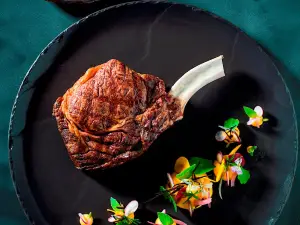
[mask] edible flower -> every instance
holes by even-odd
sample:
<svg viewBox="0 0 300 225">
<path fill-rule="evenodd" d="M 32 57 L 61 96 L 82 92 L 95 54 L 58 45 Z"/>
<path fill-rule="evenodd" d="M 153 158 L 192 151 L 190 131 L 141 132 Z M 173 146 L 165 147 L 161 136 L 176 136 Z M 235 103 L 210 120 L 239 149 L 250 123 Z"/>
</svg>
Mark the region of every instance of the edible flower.
<svg viewBox="0 0 300 225">
<path fill-rule="evenodd" d="M 238 119 L 230 118 L 229 119 L 225 121 L 223 126 L 219 126 L 222 130 L 217 132 L 215 136 L 215 139 L 218 141 L 223 141 L 227 144 L 227 148 L 230 144 L 235 143 L 239 143 L 241 142 L 240 135 L 240 130 L 238 129 L 239 121 Z"/>
<path fill-rule="evenodd" d="M 264 121 L 265 122 L 269 120 L 267 118 L 263 118 L 263 111 L 262 107 L 258 106 L 255 107 L 254 110 L 248 107 L 244 106 L 243 108 L 245 113 L 246 113 L 249 118 L 247 125 L 250 125 L 255 127 L 260 128 Z"/>
<path fill-rule="evenodd" d="M 249 146 L 247 147 L 247 151 L 252 157 L 254 154 L 254 152 L 257 148 L 257 146 Z"/>
<path fill-rule="evenodd" d="M 175 164 L 173 173 L 167 175 L 169 181 L 166 188 L 160 186 L 160 190 L 164 197 L 170 201 L 173 205 L 176 212 L 178 207 L 189 210 L 191 217 L 194 210 L 204 205 L 210 206 L 212 199 L 212 180 L 207 177 L 206 173 L 210 171 L 214 168 L 212 161 L 205 159 L 196 157 L 192 157 L 189 161 L 186 157 L 181 157 L 177 159 Z"/>
<path fill-rule="evenodd" d="M 219 185 L 219 193 L 221 200 L 222 198 L 221 190 L 222 186 L 222 180 L 226 181 L 228 186 L 232 186 L 231 187 L 235 186 L 235 181 L 237 177 L 242 185 L 243 184 L 247 183 L 250 177 L 250 175 L 249 171 L 243 168 L 245 164 L 245 160 L 243 156 L 239 153 L 237 153 L 237 152 L 241 146 L 242 145 L 239 145 L 233 149 L 228 155 L 223 155 L 220 151 L 217 155 L 217 159 L 214 163 L 215 167 L 214 169 L 214 173 L 216 177 L 216 182 L 220 182 Z"/>
<path fill-rule="evenodd" d="M 78 213 L 79 219 L 80 224 L 83 225 L 92 225 L 93 223 L 93 219 L 91 211 L 89 214 L 84 214 Z"/>
<path fill-rule="evenodd" d="M 163 212 L 158 212 L 157 214 L 158 218 L 156 219 L 155 223 L 148 221 L 146 221 L 150 224 L 155 225 L 177 225 L 175 224 L 180 225 L 187 225 L 187 224 L 179 220 L 174 219 L 170 216 L 167 213 L 166 215 L 166 210 L 161 211 Z"/>
<path fill-rule="evenodd" d="M 112 216 L 108 218 L 108 221 L 114 223 L 118 225 L 125 225 L 130 224 L 135 225 L 140 223 L 140 221 L 139 220 L 134 218 L 134 213 L 138 208 L 138 202 L 135 200 L 132 201 L 125 207 L 115 199 L 111 197 L 110 200 L 110 202 L 112 210 L 110 209 L 106 210 L 114 214 Z"/>
</svg>

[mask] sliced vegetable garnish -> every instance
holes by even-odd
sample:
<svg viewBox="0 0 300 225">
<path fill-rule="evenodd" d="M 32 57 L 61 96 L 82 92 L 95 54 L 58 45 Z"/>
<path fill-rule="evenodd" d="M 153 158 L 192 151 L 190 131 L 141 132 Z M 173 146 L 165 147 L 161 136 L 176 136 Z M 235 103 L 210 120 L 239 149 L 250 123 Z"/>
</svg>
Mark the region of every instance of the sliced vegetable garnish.
<svg viewBox="0 0 300 225">
<path fill-rule="evenodd" d="M 205 205 L 207 205 L 211 203 L 212 202 L 212 198 L 206 198 L 208 199 L 200 200 L 196 201 L 195 204 L 200 206 Z"/>
<path fill-rule="evenodd" d="M 223 200 L 222 193 L 222 184 L 223 180 L 220 180 L 218 190 L 220 198 Z"/>
<path fill-rule="evenodd" d="M 178 225 L 188 225 L 182 221 L 174 219 L 172 220 Z"/>
<path fill-rule="evenodd" d="M 168 172 L 167 174 L 168 180 L 172 189 L 173 185 L 174 187 L 174 183 L 172 178 L 170 174 Z"/>
</svg>

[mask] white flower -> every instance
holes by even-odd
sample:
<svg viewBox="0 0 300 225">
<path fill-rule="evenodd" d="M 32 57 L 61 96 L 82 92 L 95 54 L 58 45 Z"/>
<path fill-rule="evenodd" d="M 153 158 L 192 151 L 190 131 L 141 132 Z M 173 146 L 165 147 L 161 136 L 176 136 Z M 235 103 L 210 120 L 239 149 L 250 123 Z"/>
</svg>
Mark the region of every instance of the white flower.
<svg viewBox="0 0 300 225">
<path fill-rule="evenodd" d="M 257 114 L 259 116 L 263 116 L 263 111 L 262 107 L 258 106 L 257 105 L 254 109 L 254 110 Z"/>
<path fill-rule="evenodd" d="M 247 125 L 251 125 L 258 128 L 262 125 L 263 121 L 263 110 L 260 106 L 256 106 L 254 109 L 254 110 L 256 113 L 256 117 L 249 118 L 248 123 L 247 121 Z"/>
<path fill-rule="evenodd" d="M 238 158 L 234 161 L 236 165 L 238 165 L 240 167 L 242 162 L 242 158 L 240 157 Z"/>
<path fill-rule="evenodd" d="M 189 184 L 187 187 L 186 192 L 189 193 L 194 193 L 200 190 L 200 186 L 199 185 Z"/>
<path fill-rule="evenodd" d="M 204 187 L 207 188 L 211 189 L 213 184 L 211 183 L 207 183 L 209 184 L 205 184 Z"/>
<path fill-rule="evenodd" d="M 231 166 L 231 170 L 239 175 L 243 174 L 242 173 L 241 167 L 239 166 Z"/>
<path fill-rule="evenodd" d="M 188 179 L 184 179 L 180 182 L 187 184 L 188 185 L 193 183 Z"/>
<path fill-rule="evenodd" d="M 138 208 L 138 202 L 135 200 L 132 201 L 125 207 L 124 212 L 126 217 L 135 212 Z"/>
</svg>

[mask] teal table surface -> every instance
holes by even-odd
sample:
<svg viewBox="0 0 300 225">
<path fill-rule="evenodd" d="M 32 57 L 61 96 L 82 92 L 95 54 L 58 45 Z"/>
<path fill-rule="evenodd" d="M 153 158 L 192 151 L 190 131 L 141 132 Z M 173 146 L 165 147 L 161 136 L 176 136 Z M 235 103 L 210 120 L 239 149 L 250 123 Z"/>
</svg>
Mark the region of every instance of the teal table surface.
<svg viewBox="0 0 300 225">
<path fill-rule="evenodd" d="M 0 74 L 1 78 L 0 85 L 0 106 L 1 110 L 0 123 L 0 197 L 1 201 L 0 208 L 0 224 L 11 225 L 24 225 L 29 224 L 17 200 L 10 176 L 8 161 L 7 133 L 11 108 L 20 84 L 25 74 L 41 50 L 58 34 L 78 19 L 65 12 L 55 5 L 43 0 L 0 0 Z M 295 105 L 298 121 L 300 113 L 300 0 L 294 0 L 181 0 L 177 0 L 177 2 L 194 5 L 217 14 L 239 27 L 258 42 L 274 56 L 291 92 Z M 298 203 L 300 199 L 300 170 L 298 166 L 290 198 L 277 224 L 279 225 L 300 224 L 300 217 Z"/>
</svg>

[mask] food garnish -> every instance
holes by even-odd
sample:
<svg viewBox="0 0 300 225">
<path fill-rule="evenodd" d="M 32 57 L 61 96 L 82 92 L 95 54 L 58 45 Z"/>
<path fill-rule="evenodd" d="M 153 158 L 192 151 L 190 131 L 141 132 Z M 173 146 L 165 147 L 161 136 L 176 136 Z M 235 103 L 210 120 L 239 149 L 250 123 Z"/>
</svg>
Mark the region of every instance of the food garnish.
<svg viewBox="0 0 300 225">
<path fill-rule="evenodd" d="M 249 118 L 247 125 L 250 125 L 254 127 L 260 128 L 264 121 L 265 122 L 269 120 L 267 118 L 263 118 L 263 111 L 262 107 L 258 106 L 255 107 L 254 110 L 248 107 L 244 106 L 243 108 L 245 113 L 246 113 Z"/>
<path fill-rule="evenodd" d="M 84 214 L 78 213 L 79 219 L 80 224 L 83 225 L 92 225 L 93 223 L 93 219 L 91 211 L 89 214 Z"/>
<path fill-rule="evenodd" d="M 257 148 L 257 146 L 249 146 L 247 147 L 247 151 L 251 157 L 252 156 L 253 156 L 255 151 Z"/>
<path fill-rule="evenodd" d="M 112 216 L 108 218 L 108 221 L 114 223 L 118 225 L 130 225 L 128 224 L 136 225 L 140 223 L 140 221 L 139 220 L 134 218 L 134 213 L 138 208 L 138 202 L 135 200 L 132 201 L 128 203 L 129 204 L 125 207 L 115 199 L 111 197 L 110 200 L 111 208 L 113 209 L 108 209 L 109 213 L 110 212 L 114 214 Z"/>
<path fill-rule="evenodd" d="M 210 209 L 211 205 L 213 192 L 213 182 L 219 182 L 219 195 L 222 200 L 222 184 L 224 180 L 227 184 L 227 186 L 234 187 L 237 178 L 241 184 L 246 184 L 250 178 L 250 172 L 244 168 L 246 162 L 244 156 L 237 151 L 241 148 L 240 130 L 238 129 L 239 119 L 231 118 L 225 121 L 223 126 L 219 126 L 222 130 L 218 131 L 215 137 L 217 141 L 223 141 L 227 144 L 227 148 L 230 144 L 239 143 L 229 154 L 223 154 L 221 151 L 217 153 L 214 163 L 210 160 L 198 157 L 193 157 L 188 160 L 186 157 L 179 157 L 176 161 L 174 167 L 174 172 L 171 174 L 167 173 L 167 177 L 168 181 L 166 186 L 160 186 L 160 190 L 155 197 L 150 199 L 146 203 L 162 195 L 163 197 L 172 203 L 175 213 L 178 207 L 189 211 L 192 217 L 194 210 L 202 206 L 207 205 Z M 115 199 L 110 197 L 111 209 L 106 210 L 113 213 L 107 220 L 118 225 L 136 225 L 140 224 L 140 220 L 134 218 L 134 214 L 138 207 L 138 202 L 135 200 L 132 201 L 125 207 Z M 244 111 L 250 118 L 247 124 L 259 128 L 268 119 L 263 117 L 263 111 L 260 106 L 256 106 L 254 110 L 248 107 L 244 106 Z M 158 212 L 156 222 L 146 221 L 151 225 L 186 225 L 184 222 L 174 219 L 164 211 Z M 80 225 L 93 225 L 93 220 L 92 214 L 83 214 L 79 213 L 80 221 Z M 247 146 L 247 151 L 249 155 L 253 156 L 257 146 Z M 207 174 L 212 170 L 215 176 L 215 180 L 210 179 Z"/>
<path fill-rule="evenodd" d="M 234 183 L 237 177 L 241 184 L 245 184 L 249 181 L 250 175 L 249 171 L 243 168 L 245 164 L 245 160 L 241 153 L 237 153 L 237 152 L 241 146 L 242 145 L 239 145 L 233 149 L 228 155 L 223 155 L 220 151 L 217 155 L 217 158 L 214 163 L 215 167 L 214 169 L 214 173 L 216 177 L 216 182 L 220 182 L 219 185 L 219 193 L 221 200 L 222 198 L 221 190 L 222 186 L 222 182 L 223 180 L 227 182 L 227 185 L 232 187 L 236 184 Z"/>
<path fill-rule="evenodd" d="M 223 141 L 227 144 L 227 148 L 230 144 L 235 143 L 240 143 L 241 141 L 240 134 L 240 130 L 238 129 L 239 121 L 238 119 L 230 118 L 229 119 L 225 121 L 223 126 L 219 126 L 222 130 L 217 132 L 215 136 L 215 139 L 218 141 Z"/>
<path fill-rule="evenodd" d="M 150 224 L 155 225 L 187 225 L 187 224 L 179 220 L 174 219 L 170 216 L 167 213 L 166 215 L 166 210 L 161 211 L 163 212 L 158 212 L 157 215 L 158 217 L 154 223 L 149 221 L 146 221 Z"/>
<path fill-rule="evenodd" d="M 194 157 L 189 160 L 184 157 L 179 157 L 176 162 L 174 168 L 174 173 L 167 175 L 169 181 L 166 188 L 160 186 L 160 191 L 166 199 L 167 199 L 174 205 L 174 210 L 177 211 L 177 207 L 189 210 L 191 217 L 194 210 L 204 205 L 208 205 L 209 207 L 212 199 L 212 180 L 208 177 L 206 173 L 213 170 L 214 166 L 213 167 L 212 161 L 202 158 Z"/>
</svg>

